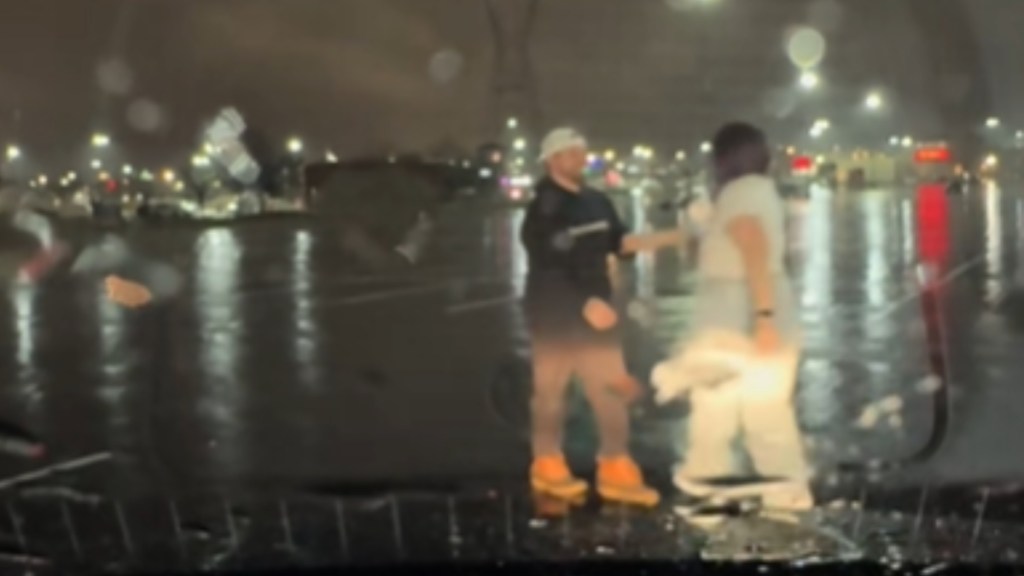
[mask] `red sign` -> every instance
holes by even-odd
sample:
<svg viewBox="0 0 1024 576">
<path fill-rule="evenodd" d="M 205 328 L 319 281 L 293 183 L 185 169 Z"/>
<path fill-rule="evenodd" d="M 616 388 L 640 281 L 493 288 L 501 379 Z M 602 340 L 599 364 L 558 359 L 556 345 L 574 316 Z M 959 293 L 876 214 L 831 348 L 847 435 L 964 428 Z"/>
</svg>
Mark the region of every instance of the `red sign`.
<svg viewBox="0 0 1024 576">
<path fill-rule="evenodd" d="M 795 172 L 808 172 L 812 170 L 814 166 L 814 159 L 809 156 L 797 156 L 792 159 L 791 164 L 792 170 Z"/>
<path fill-rule="evenodd" d="M 944 164 L 951 162 L 951 154 L 949 149 L 944 147 L 925 147 L 916 150 L 914 157 L 916 163 L 921 164 Z"/>
</svg>

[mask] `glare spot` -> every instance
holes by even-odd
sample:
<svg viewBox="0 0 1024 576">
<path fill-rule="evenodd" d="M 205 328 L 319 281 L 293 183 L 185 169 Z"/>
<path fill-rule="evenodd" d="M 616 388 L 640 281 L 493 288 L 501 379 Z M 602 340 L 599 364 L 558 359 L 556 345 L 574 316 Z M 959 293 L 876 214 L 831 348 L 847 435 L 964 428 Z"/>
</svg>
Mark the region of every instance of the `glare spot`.
<svg viewBox="0 0 1024 576">
<path fill-rule="evenodd" d="M 432 80 L 438 84 L 447 84 L 455 80 L 461 72 L 464 64 L 464 58 L 459 52 L 453 49 L 444 49 L 435 53 L 430 60 L 429 65 L 429 74 Z"/>
<path fill-rule="evenodd" d="M 881 414 L 877 407 L 873 405 L 868 405 L 863 411 L 856 421 L 856 427 L 863 429 L 872 429 L 878 424 Z"/>
<path fill-rule="evenodd" d="M 629 317 L 642 327 L 647 328 L 651 328 L 654 324 L 654 315 L 646 303 L 640 300 L 634 300 L 627 305 L 627 313 Z"/>
<path fill-rule="evenodd" d="M 786 43 L 786 52 L 793 64 L 801 68 L 813 68 L 823 61 L 826 51 L 826 41 L 823 35 L 815 29 L 807 26 L 801 26 L 790 30 Z"/>
<path fill-rule="evenodd" d="M 130 125 L 137 130 L 143 132 L 154 132 L 160 129 L 164 124 L 165 120 L 165 116 L 160 106 L 151 100 L 142 98 L 134 101 L 129 105 L 127 112 L 127 120 Z"/>
<path fill-rule="evenodd" d="M 916 384 L 916 391 L 922 394 L 932 394 L 939 390 L 942 384 L 941 379 L 934 375 L 928 375 Z"/>
<path fill-rule="evenodd" d="M 96 74 L 98 86 L 105 92 L 109 94 L 123 95 L 128 93 L 132 88 L 134 79 L 132 71 L 124 61 L 114 58 L 102 61 L 97 67 Z"/>
<path fill-rule="evenodd" d="M 878 408 L 885 413 L 890 413 L 897 412 L 903 408 L 904 404 L 903 399 L 895 395 L 891 395 L 878 402 Z"/>
</svg>

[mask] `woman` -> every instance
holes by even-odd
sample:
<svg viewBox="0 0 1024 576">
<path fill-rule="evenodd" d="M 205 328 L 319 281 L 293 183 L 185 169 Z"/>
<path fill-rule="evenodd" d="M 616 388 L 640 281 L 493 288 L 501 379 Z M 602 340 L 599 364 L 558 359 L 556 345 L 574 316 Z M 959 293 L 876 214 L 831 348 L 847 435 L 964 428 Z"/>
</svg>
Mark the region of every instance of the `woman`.
<svg viewBox="0 0 1024 576">
<path fill-rule="evenodd" d="M 659 401 L 665 402 L 688 392 L 691 404 L 685 456 L 674 477 L 676 486 L 694 497 L 762 495 L 766 506 L 800 509 L 814 506 L 808 486 L 809 476 L 792 402 L 800 350 L 800 340 L 795 296 L 785 272 L 785 207 L 773 181 L 767 176 L 771 153 L 763 133 L 750 124 L 734 123 L 724 126 L 714 138 L 713 153 L 717 189 L 713 213 L 704 231 L 699 252 L 698 285 L 693 324 L 674 357 L 656 367 L 653 377 Z M 739 434 L 758 475 L 768 481 L 723 487 L 713 480 L 734 476 L 732 446 Z"/>
</svg>

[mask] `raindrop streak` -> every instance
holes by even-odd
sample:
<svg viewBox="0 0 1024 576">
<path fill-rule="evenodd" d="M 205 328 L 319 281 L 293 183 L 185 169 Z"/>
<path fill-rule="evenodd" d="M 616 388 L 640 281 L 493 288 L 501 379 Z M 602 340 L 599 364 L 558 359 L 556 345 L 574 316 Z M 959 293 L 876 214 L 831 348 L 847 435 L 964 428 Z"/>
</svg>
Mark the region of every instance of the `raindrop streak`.
<svg viewBox="0 0 1024 576">
<path fill-rule="evenodd" d="M 22 530 L 21 520 L 15 511 L 14 506 L 8 503 L 7 510 L 19 547 L 23 552 L 27 551 L 27 542 L 25 538 L 24 533 Z"/>
<path fill-rule="evenodd" d="M 974 557 L 974 553 L 984 520 L 984 516 L 986 512 L 990 489 L 986 487 L 983 491 L 978 513 L 973 528 L 970 546 L 970 553 L 971 557 Z"/>
<path fill-rule="evenodd" d="M 911 552 L 918 539 L 921 528 L 927 500 L 929 488 L 927 484 L 922 488 L 914 523 L 910 540 Z"/>
<path fill-rule="evenodd" d="M 510 557 L 515 557 L 515 536 L 513 516 L 513 503 L 510 495 L 506 494 L 504 499 L 506 539 L 507 551 Z"/>
<path fill-rule="evenodd" d="M 868 495 L 867 488 L 867 484 L 862 485 L 859 500 L 858 512 L 856 518 L 853 530 L 853 536 L 855 539 L 859 537 L 863 519 L 865 513 Z"/>
<path fill-rule="evenodd" d="M 181 524 L 180 515 L 175 501 L 171 500 L 169 503 L 169 509 L 180 553 L 183 559 L 187 557 L 187 550 L 182 531 Z"/>
<path fill-rule="evenodd" d="M 449 540 L 452 559 L 459 558 L 459 546 L 461 539 L 459 525 L 457 520 L 455 503 L 453 497 L 449 496 L 447 499 L 447 507 L 449 527 Z"/>
<path fill-rule="evenodd" d="M 824 60 L 827 44 L 823 35 L 815 29 L 807 26 L 802 26 L 791 30 L 786 41 L 786 51 L 789 58 L 794 65 L 802 69 L 814 68 Z"/>
<path fill-rule="evenodd" d="M 344 503 L 340 500 L 335 500 L 335 510 L 337 518 L 337 523 L 339 535 L 339 543 L 343 558 L 347 561 L 351 560 L 350 556 L 347 531 L 344 515 Z"/>
<path fill-rule="evenodd" d="M 80 559 L 81 557 L 81 551 L 79 542 L 71 514 L 66 502 L 62 500 L 61 505 L 63 518 L 68 534 L 71 545 L 76 557 Z"/>
<path fill-rule="evenodd" d="M 134 548 L 133 543 L 127 522 L 120 502 L 115 502 L 114 505 L 117 518 L 122 534 L 123 542 L 126 552 L 130 555 L 134 555 Z"/>
<path fill-rule="evenodd" d="M 295 549 L 292 531 L 287 503 L 285 501 L 281 501 L 279 505 L 283 532 L 285 537 L 285 547 L 290 551 Z"/>
<path fill-rule="evenodd" d="M 400 512 L 399 504 L 397 496 L 392 495 L 391 500 L 392 521 L 394 533 L 394 537 L 397 555 L 401 559 L 405 559 L 405 552 L 402 532 Z"/>
<path fill-rule="evenodd" d="M 230 504 L 226 499 L 222 502 L 226 520 L 226 526 L 227 526 L 232 549 L 235 549 L 238 545 L 238 538 L 235 525 L 230 506 Z"/>
</svg>

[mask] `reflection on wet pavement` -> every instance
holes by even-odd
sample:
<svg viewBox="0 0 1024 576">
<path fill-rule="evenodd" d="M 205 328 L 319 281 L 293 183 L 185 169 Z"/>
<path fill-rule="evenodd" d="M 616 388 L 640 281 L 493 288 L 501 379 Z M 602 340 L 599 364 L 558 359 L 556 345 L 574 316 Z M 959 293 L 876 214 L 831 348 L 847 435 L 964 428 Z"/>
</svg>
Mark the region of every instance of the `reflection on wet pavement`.
<svg viewBox="0 0 1024 576">
<path fill-rule="evenodd" d="M 462 203 L 441 214 L 432 246 L 414 272 L 385 275 L 356 269 L 335 244 L 295 221 L 229 227 L 133 229 L 132 245 L 175 266 L 187 278 L 184 292 L 172 301 L 137 310 L 121 309 L 106 298 L 103 286 L 60 275 L 39 286 L 11 288 L 0 312 L 0 414 L 46 439 L 49 463 L 99 451 L 113 451 L 116 460 L 64 478 L 60 482 L 124 501 L 123 515 L 135 526 L 159 519 L 178 536 L 164 544 L 183 566 L 209 560 L 225 539 L 273 544 L 263 549 L 288 555 L 290 545 L 315 558 L 330 546 L 338 559 L 358 551 L 367 561 L 403 557 L 514 558 L 526 553 L 555 558 L 591 555 L 669 557 L 728 549 L 730 540 L 776 530 L 771 519 L 725 520 L 717 536 L 693 537 L 669 504 L 654 514 L 628 513 L 628 519 L 587 508 L 541 525 L 517 488 L 478 499 L 455 498 L 459 512 L 453 515 L 445 497 L 402 498 L 399 513 L 382 512 L 393 504 L 349 502 L 353 487 L 508 486 L 520 482 L 526 465 L 526 338 L 517 300 L 522 293 L 526 262 L 517 238 L 523 212 Z M 1024 466 L 1007 439 L 1024 434 L 1024 404 L 1013 384 L 1024 371 L 1020 334 L 1008 324 L 1001 303 L 1013 294 L 1022 244 L 1022 204 L 1015 193 L 993 187 L 965 197 L 950 197 L 950 261 L 936 291 L 948 358 L 952 418 L 937 435 L 935 392 L 948 381 L 932 374 L 918 271 L 917 205 L 912 191 L 814 191 L 809 200 L 791 204 L 792 268 L 800 293 L 807 344 L 796 405 L 818 476 L 815 490 L 825 497 L 861 503 L 865 510 L 818 510 L 840 535 L 903 515 L 899 530 L 914 532 L 921 487 L 931 486 L 926 522 L 970 535 L 976 516 L 977 494 L 943 512 L 942 486 L 1024 478 Z M 673 253 L 621 262 L 622 304 L 630 309 L 627 350 L 632 371 L 644 377 L 685 326 L 692 302 L 690 266 Z M 85 546 L 92 520 L 123 532 L 109 498 L 96 507 L 37 497 L 30 503 L 12 499 L 17 513 L 64 545 Z M 682 439 L 685 408 L 645 409 L 635 419 L 635 453 L 654 480 L 664 486 Z M 582 399 L 576 399 L 570 421 L 568 457 L 581 472 L 592 471 L 596 443 Z M 673 222 L 643 197 L 615 199 L 634 228 Z M 893 470 L 873 464 L 908 457 L 937 436 L 942 442 L 931 458 Z M 114 559 L 141 554 L 146 536 L 136 532 L 130 545 L 105 542 Z M 310 501 L 300 494 L 316 485 L 337 485 L 344 500 Z M 1 463 L 4 477 L 33 469 L 33 463 L 12 460 Z M 348 509 L 344 534 L 355 542 L 339 543 L 339 510 Z M 233 507 L 250 498 L 260 504 L 234 519 Z M 409 532 L 376 543 L 396 522 Z M 438 534 L 433 526 L 453 522 L 458 536 Z M 1009 538 L 1020 511 L 1000 520 Z M 917 528 L 918 546 L 940 533 Z M 439 540 L 431 545 L 413 535 L 416 530 Z"/>
</svg>

